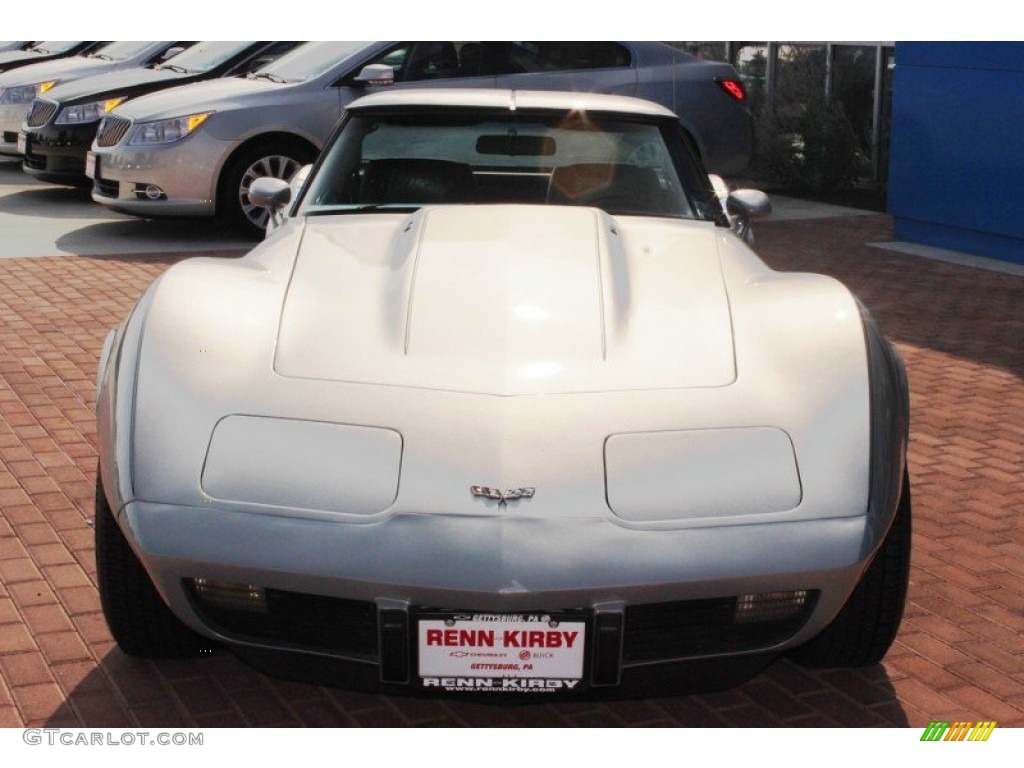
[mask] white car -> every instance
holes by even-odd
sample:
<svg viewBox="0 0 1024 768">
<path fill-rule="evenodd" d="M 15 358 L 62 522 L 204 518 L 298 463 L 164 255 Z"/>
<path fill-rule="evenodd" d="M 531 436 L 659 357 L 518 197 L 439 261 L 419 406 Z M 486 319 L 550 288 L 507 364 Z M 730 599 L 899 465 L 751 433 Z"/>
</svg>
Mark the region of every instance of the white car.
<svg viewBox="0 0 1024 768">
<path fill-rule="evenodd" d="M 909 407 L 902 363 L 858 301 L 833 278 L 771 271 L 734 233 L 674 113 L 633 97 L 491 90 L 400 90 L 356 100 L 293 204 L 288 183 L 271 177 L 252 184 L 252 204 L 275 210 L 295 206 L 275 233 L 240 261 L 197 257 L 169 268 L 106 342 L 99 369 L 97 536 L 98 582 L 106 618 L 121 649 L 139 656 L 190 655 L 223 644 L 273 672 L 395 692 L 570 696 L 658 681 L 684 688 L 694 664 L 713 666 L 718 687 L 786 652 L 805 663 L 844 666 L 874 664 L 885 654 L 900 624 L 908 578 L 911 510 L 905 463 Z M 728 195 L 727 205 L 749 215 L 765 202 L 750 191 Z"/>
</svg>

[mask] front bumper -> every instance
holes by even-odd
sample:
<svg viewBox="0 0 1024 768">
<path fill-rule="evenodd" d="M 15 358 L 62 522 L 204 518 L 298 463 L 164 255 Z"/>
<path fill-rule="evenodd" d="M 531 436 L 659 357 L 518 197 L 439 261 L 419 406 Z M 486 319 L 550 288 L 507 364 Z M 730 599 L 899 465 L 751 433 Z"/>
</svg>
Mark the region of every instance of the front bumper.
<svg viewBox="0 0 1024 768">
<path fill-rule="evenodd" d="M 216 212 L 217 180 L 221 166 L 237 144 L 218 140 L 203 131 L 198 131 L 180 141 L 163 146 L 135 147 L 127 145 L 127 138 L 114 147 L 92 147 L 97 161 L 97 174 L 94 178 L 92 199 L 112 210 L 143 217 L 182 216 L 213 216 Z M 150 186 L 158 187 L 164 194 L 160 199 L 148 199 L 143 190 Z"/>
<path fill-rule="evenodd" d="M 399 515 L 378 524 L 343 523 L 133 502 L 125 506 L 120 525 L 164 598 L 181 620 L 205 636 L 255 651 L 289 651 L 321 659 L 369 665 L 387 684 L 396 651 L 384 641 L 384 617 L 403 616 L 410 633 L 418 611 L 425 609 L 506 614 L 580 612 L 595 626 L 599 616 L 613 614 L 622 639 L 616 662 L 620 674 L 662 664 L 780 652 L 807 642 L 831 621 L 851 594 L 878 543 L 872 541 L 866 517 L 678 530 L 632 530 L 601 518 L 548 520 L 535 518 Z M 240 625 L 199 605 L 188 584 L 196 577 L 257 586 L 312 606 L 313 635 L 268 629 L 248 616 Z M 813 596 L 799 621 L 760 633 L 718 625 L 692 633 L 698 617 L 726 609 L 741 595 L 803 591 Z M 404 646 L 412 689 L 416 687 L 414 642 Z"/>
<path fill-rule="evenodd" d="M 59 126 L 52 124 L 39 128 L 26 130 L 27 148 L 23 163 L 23 170 L 28 174 L 45 181 L 60 183 L 76 183 L 83 184 L 89 181 L 85 174 L 86 155 L 94 139 L 99 122 L 90 124 Z"/>
</svg>

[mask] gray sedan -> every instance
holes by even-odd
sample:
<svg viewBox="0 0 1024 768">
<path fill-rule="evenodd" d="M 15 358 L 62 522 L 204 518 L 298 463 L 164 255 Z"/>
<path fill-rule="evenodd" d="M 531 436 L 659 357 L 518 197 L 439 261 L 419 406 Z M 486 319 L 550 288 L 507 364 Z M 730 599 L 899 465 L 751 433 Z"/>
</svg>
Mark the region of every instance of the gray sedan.
<svg viewBox="0 0 1024 768">
<path fill-rule="evenodd" d="M 599 92 L 643 97 L 673 109 L 706 167 L 717 173 L 736 173 L 747 164 L 751 146 L 751 120 L 742 86 L 730 65 L 703 61 L 658 42 L 431 42 L 311 43 L 272 63 L 248 78 L 195 84 L 136 99 L 115 109 L 102 124 L 88 169 L 94 180 L 93 199 L 111 209 L 140 216 L 219 216 L 259 237 L 266 226 L 267 212 L 250 204 L 247 191 L 254 178 L 268 175 L 286 179 L 315 158 L 347 104 L 365 94 L 403 87 L 462 87 Z"/>
</svg>

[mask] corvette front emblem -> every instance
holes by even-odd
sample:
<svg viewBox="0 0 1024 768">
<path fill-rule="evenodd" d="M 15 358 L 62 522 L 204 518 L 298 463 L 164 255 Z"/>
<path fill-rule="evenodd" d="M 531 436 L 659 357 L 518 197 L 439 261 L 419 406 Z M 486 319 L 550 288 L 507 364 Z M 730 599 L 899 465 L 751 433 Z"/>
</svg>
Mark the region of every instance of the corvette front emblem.
<svg viewBox="0 0 1024 768">
<path fill-rule="evenodd" d="M 510 489 L 504 492 L 499 489 L 495 488 L 473 485 L 470 492 L 475 496 L 499 501 L 499 506 L 506 506 L 509 501 L 517 501 L 522 498 L 532 498 L 535 493 L 535 488 L 529 487 Z"/>
</svg>

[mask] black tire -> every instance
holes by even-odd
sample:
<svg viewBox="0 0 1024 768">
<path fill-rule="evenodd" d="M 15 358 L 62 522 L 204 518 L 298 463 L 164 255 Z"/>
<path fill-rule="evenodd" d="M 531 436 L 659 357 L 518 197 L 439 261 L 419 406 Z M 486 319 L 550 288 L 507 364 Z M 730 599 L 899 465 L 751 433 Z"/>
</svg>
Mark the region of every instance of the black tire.
<svg viewBox="0 0 1024 768">
<path fill-rule="evenodd" d="M 98 587 L 103 612 L 112 634 L 119 647 L 128 655 L 144 658 L 185 658 L 215 649 L 215 643 L 195 633 L 176 618 L 161 598 L 114 518 L 98 478 L 95 509 L 95 537 Z"/>
<path fill-rule="evenodd" d="M 248 201 L 248 189 L 253 179 L 262 176 L 273 176 L 288 181 L 303 166 L 313 162 L 317 153 L 312 147 L 298 140 L 279 139 L 258 142 L 244 147 L 230 159 L 222 174 L 218 190 L 217 212 L 220 218 L 252 239 L 261 239 L 265 236 L 266 221 L 270 214 L 263 209 L 255 209 Z"/>
<path fill-rule="evenodd" d="M 800 665 L 810 667 L 862 667 L 878 663 L 885 655 L 895 638 L 902 619 L 909 581 L 911 542 L 911 496 L 909 478 L 905 471 L 900 501 L 895 518 L 878 552 L 840 613 L 820 635 L 794 652 L 791 657 Z"/>
</svg>

